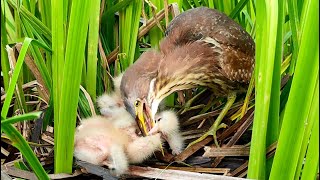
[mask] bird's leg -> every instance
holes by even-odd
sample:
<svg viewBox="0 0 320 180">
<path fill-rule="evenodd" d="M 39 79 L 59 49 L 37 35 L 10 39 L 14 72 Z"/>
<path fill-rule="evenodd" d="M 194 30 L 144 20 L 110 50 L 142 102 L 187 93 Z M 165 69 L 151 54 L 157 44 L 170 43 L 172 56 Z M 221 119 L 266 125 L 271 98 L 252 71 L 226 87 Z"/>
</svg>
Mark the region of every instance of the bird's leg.
<svg viewBox="0 0 320 180">
<path fill-rule="evenodd" d="M 207 132 L 202 136 L 196 140 L 190 143 L 187 148 L 205 139 L 207 136 L 212 135 L 214 139 L 215 144 L 218 148 L 219 147 L 216 135 L 217 130 L 221 129 L 219 128 L 224 128 L 227 126 L 223 123 L 221 123 L 221 122 L 234 102 L 236 98 L 236 93 L 232 92 L 232 93 L 228 95 L 227 101 L 225 106 L 213 124 Z"/>
<path fill-rule="evenodd" d="M 246 95 L 243 105 L 234 115 L 232 115 L 230 119 L 232 120 L 232 121 L 237 119 L 237 121 L 241 119 L 245 114 L 249 108 L 248 106 L 250 101 L 252 92 L 254 87 L 254 76 L 252 76 L 250 81 L 248 89 Z"/>
</svg>

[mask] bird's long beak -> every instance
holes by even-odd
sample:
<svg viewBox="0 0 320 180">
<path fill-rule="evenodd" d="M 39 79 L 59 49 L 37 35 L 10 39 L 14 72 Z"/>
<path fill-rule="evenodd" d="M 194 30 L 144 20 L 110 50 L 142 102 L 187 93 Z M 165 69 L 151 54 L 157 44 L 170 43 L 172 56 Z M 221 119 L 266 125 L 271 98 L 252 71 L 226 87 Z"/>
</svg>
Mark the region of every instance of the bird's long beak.
<svg viewBox="0 0 320 180">
<path fill-rule="evenodd" d="M 151 117 L 151 110 L 147 104 L 145 100 L 143 100 L 136 108 L 135 110 L 136 114 L 136 120 L 139 127 L 143 135 L 144 136 L 148 135 L 148 133 L 152 128 L 154 125 L 153 119 Z"/>
<path fill-rule="evenodd" d="M 146 101 L 147 100 L 142 100 L 142 104 L 141 102 L 136 108 L 136 120 L 141 132 L 143 136 L 147 136 L 150 132 L 150 134 L 154 134 L 159 131 L 157 127 L 155 127 L 154 118 L 151 108 L 148 105 Z M 164 155 L 164 153 L 162 145 L 160 143 L 160 147 L 163 157 Z"/>
</svg>

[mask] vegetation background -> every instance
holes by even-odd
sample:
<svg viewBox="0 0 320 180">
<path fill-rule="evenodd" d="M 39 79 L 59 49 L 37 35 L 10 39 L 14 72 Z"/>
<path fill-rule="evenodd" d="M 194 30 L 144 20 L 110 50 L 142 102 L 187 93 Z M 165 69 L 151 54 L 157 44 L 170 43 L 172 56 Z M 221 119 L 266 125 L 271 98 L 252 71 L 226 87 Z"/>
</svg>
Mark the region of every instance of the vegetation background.
<svg viewBox="0 0 320 180">
<path fill-rule="evenodd" d="M 146 19 L 150 19 L 158 12 L 168 8 L 168 4 L 175 2 L 181 11 L 201 6 L 206 6 L 222 11 L 236 21 L 250 33 L 256 42 L 256 64 L 255 73 L 244 104 L 254 106 L 255 110 L 247 178 L 262 179 L 315 179 L 319 170 L 319 39 L 319 0 L 288 0 L 284 1 L 268 0 L 149 0 L 100 0 L 84 0 L 80 1 L 62 0 L 1 0 L 1 122 L 1 146 L 6 142 L 16 147 L 21 153 L 39 179 L 48 179 L 48 175 L 29 145 L 37 146 L 30 141 L 29 126 L 32 120 L 39 118 L 43 120 L 43 129 L 54 126 L 54 173 L 72 173 L 74 132 L 77 120 L 96 114 L 95 100 L 97 96 L 112 89 L 111 77 L 118 75 L 131 65 L 143 52 L 150 48 L 158 48 L 158 43 L 164 36 L 164 31 L 167 24 L 166 20 L 159 21 L 154 28 L 146 28 Z M 266 148 L 273 144 L 277 141 L 277 149 L 275 155 L 266 160 Z M 176 95 L 172 95 L 167 100 L 167 106 L 177 106 Z M 254 103 L 247 102 L 255 83 L 255 96 Z M 29 169 L 19 160 L 15 165 L 24 170 Z M 284 76 L 290 79 L 281 89 L 281 80 Z M 169 13 L 169 21 L 173 16 Z"/>
</svg>

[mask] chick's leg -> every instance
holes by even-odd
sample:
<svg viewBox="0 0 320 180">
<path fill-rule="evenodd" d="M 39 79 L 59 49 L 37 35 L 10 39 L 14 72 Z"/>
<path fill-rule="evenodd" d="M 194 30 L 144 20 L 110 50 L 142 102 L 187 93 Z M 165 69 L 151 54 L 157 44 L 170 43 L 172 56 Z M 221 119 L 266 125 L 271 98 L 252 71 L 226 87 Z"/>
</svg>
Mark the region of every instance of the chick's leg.
<svg viewBox="0 0 320 180">
<path fill-rule="evenodd" d="M 105 160 L 103 164 L 108 166 L 110 170 L 114 171 L 114 172 L 117 176 L 122 174 L 126 172 L 128 169 L 128 162 L 124 149 L 124 147 L 116 144 L 110 147 L 110 157 Z"/>
<path fill-rule="evenodd" d="M 179 154 L 181 153 L 183 149 L 184 143 L 182 135 L 178 132 L 174 132 L 176 133 L 172 133 L 168 135 L 167 134 L 165 138 L 169 145 L 172 150 L 172 154 L 175 155 Z"/>
<path fill-rule="evenodd" d="M 220 128 L 224 128 L 227 126 L 223 123 L 221 123 L 221 122 L 227 113 L 229 109 L 230 109 L 236 98 L 236 94 L 234 92 L 230 94 L 229 93 L 227 101 L 225 106 L 219 115 L 214 123 L 206 133 L 202 136 L 196 140 L 190 143 L 187 148 L 199 142 L 200 142 L 206 138 L 207 136 L 212 135 L 214 139 L 215 144 L 218 148 L 219 146 L 216 134 L 217 130 L 222 129 Z"/>
<path fill-rule="evenodd" d="M 162 142 L 161 140 L 161 136 L 159 133 L 154 135 L 149 136 L 141 137 L 138 138 L 132 142 L 128 144 L 127 150 L 128 158 L 130 163 L 139 163 L 151 156 L 154 151 L 159 150 L 159 149 Z"/>
</svg>

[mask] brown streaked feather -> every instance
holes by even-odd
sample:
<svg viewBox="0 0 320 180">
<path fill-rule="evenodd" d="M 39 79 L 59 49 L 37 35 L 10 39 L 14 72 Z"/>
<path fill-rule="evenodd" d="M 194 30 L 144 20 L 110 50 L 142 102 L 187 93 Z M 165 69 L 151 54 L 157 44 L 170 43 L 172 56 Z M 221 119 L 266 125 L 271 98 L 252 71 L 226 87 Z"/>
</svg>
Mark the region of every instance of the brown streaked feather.
<svg viewBox="0 0 320 180">
<path fill-rule="evenodd" d="M 241 51 L 249 56 L 254 56 L 255 46 L 253 39 L 250 36 L 242 27 L 231 19 L 226 15 L 222 13 L 217 10 L 204 7 L 199 7 L 201 8 L 190 9 L 179 15 L 171 21 L 167 29 L 166 34 L 167 38 L 166 38 L 161 42 L 160 47 L 161 51 L 166 54 L 172 51 L 176 47 L 183 45 L 187 43 L 202 39 L 206 37 L 209 37 L 214 39 L 218 42 L 227 46 L 231 46 L 235 49 Z"/>
<path fill-rule="evenodd" d="M 254 68 L 254 58 L 253 56 L 249 56 L 241 51 L 238 51 L 231 46 L 232 47 L 226 47 L 222 44 L 223 49 L 224 49 L 221 61 L 220 61 L 222 69 L 225 74 L 226 77 L 233 81 L 235 81 L 245 83 L 249 83 L 251 78 L 252 73 Z"/>
<path fill-rule="evenodd" d="M 206 86 L 212 89 L 215 94 L 221 96 L 227 95 L 231 91 L 244 91 L 250 79 L 253 68 L 253 57 L 249 57 L 245 54 L 236 50 L 232 47 L 217 43 L 214 45 L 207 41 L 200 40 L 192 43 L 188 43 L 182 46 L 177 47 L 164 57 L 159 65 L 158 72 L 154 89 L 155 90 L 154 95 L 150 95 L 151 98 L 161 99 L 170 94 L 178 90 L 188 89 L 199 86 Z"/>
<path fill-rule="evenodd" d="M 206 86 L 211 88 L 217 94 L 225 94 L 234 89 L 234 88 L 238 88 L 238 83 L 227 78 L 221 66 L 221 49 L 217 47 L 214 48 L 201 41 L 196 41 L 174 49 L 171 53 L 164 57 L 159 65 L 158 72 L 154 89 L 154 95 L 150 94 L 150 98 L 161 99 L 170 94 L 178 90 L 188 89 L 199 86 Z"/>
<path fill-rule="evenodd" d="M 211 88 L 216 95 L 220 94 L 225 95 L 232 91 L 243 91 L 249 82 L 253 71 L 254 65 L 255 44 L 253 40 L 247 32 L 238 24 L 224 14 L 216 10 L 204 7 L 200 7 L 186 11 L 171 21 L 166 32 L 166 36 L 160 44 L 160 50 L 165 56 L 159 67 L 155 90 L 160 92 L 155 92 L 154 96 L 161 96 L 162 92 L 168 95 L 176 90 L 180 90 L 199 86 L 207 86 Z"/>
</svg>

